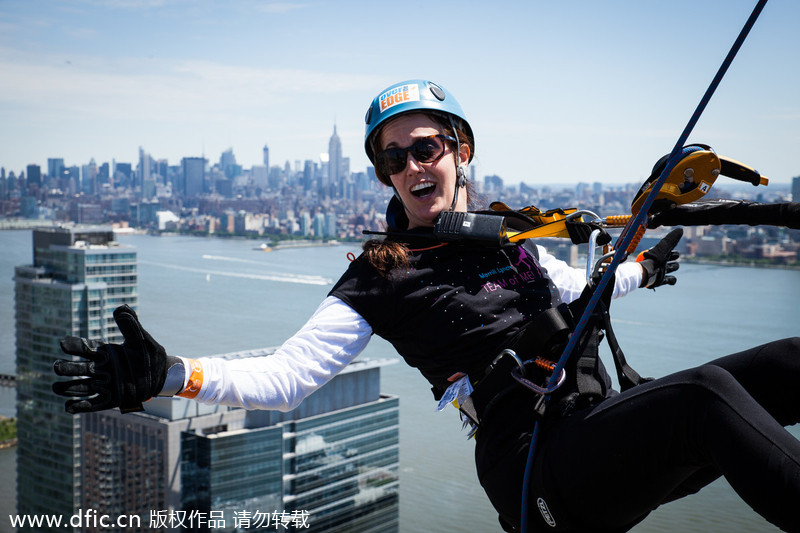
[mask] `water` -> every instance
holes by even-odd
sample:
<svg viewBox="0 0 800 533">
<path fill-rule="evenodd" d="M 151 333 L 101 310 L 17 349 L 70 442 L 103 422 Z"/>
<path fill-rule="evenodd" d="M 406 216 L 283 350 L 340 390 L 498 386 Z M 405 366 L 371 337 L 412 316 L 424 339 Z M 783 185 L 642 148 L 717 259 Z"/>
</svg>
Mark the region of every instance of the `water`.
<svg viewBox="0 0 800 533">
<path fill-rule="evenodd" d="M 294 249 L 268 253 L 254 250 L 260 242 L 189 237 L 157 237 L 135 235 L 118 237 L 121 242 L 137 246 L 139 262 L 139 315 L 145 326 L 172 354 L 193 357 L 277 345 L 299 328 L 329 291 L 331 284 L 347 266 L 346 252 L 359 252 L 355 246 Z M 800 305 L 800 271 L 682 265 L 678 285 L 653 291 L 639 291 L 614 303 L 615 330 L 631 364 L 643 374 L 658 376 L 773 339 L 797 334 Z M 382 368 L 382 391 L 400 395 L 401 531 L 499 531 L 495 515 L 474 474 L 473 443 L 465 439 L 455 412 L 436 413 L 426 380 L 402 363 Z M 633 531 L 639 533 L 724 531 L 729 532 L 778 531 L 749 509 L 724 482 L 718 482 L 690 498 L 661 507 Z M 13 266 L 31 262 L 31 232 L 2 231 L 0 241 L 0 341 L 0 372 L 14 373 Z M 375 337 L 362 357 L 399 359 L 388 344 Z M 5 479 L 14 479 L 14 453 L 0 450 L 0 471 Z M 0 414 L 13 415 L 13 389 L 0 387 Z M 13 494 L 0 493 L 0 518 L 13 511 Z"/>
</svg>

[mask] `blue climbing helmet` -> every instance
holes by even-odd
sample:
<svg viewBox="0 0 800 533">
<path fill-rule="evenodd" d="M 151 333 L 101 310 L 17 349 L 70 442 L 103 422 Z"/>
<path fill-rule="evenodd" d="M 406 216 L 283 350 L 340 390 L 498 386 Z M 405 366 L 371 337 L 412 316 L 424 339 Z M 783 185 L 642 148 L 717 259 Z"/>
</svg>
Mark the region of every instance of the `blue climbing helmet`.
<svg viewBox="0 0 800 533">
<path fill-rule="evenodd" d="M 439 85 L 430 81 L 419 79 L 413 79 L 394 84 L 387 88 L 374 98 L 366 114 L 365 150 L 370 160 L 374 165 L 374 152 L 375 140 L 382 127 L 389 120 L 402 114 L 414 112 L 429 112 L 442 116 L 454 127 L 459 127 L 466 133 L 473 144 L 470 154 L 471 161 L 474 151 L 474 135 L 461 107 L 453 95 L 448 91 Z"/>
</svg>

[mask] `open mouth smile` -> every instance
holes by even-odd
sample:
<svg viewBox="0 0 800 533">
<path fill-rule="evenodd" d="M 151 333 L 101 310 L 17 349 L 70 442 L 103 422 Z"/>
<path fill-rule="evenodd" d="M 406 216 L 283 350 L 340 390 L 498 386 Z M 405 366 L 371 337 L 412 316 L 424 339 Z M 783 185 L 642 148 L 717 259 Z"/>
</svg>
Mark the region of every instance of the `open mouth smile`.
<svg viewBox="0 0 800 533">
<path fill-rule="evenodd" d="M 429 181 L 423 181 L 413 186 L 410 190 L 411 194 L 418 198 L 425 198 L 431 196 L 435 192 L 436 188 L 436 183 Z"/>
</svg>

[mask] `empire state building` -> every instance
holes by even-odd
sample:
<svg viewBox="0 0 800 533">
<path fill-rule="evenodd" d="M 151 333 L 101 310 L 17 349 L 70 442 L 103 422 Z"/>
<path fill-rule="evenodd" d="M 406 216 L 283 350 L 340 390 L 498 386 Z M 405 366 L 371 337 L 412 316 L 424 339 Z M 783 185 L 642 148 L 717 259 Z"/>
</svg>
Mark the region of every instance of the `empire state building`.
<svg viewBox="0 0 800 533">
<path fill-rule="evenodd" d="M 329 142 L 329 148 L 328 152 L 329 156 L 329 182 L 335 190 L 338 190 L 343 177 L 342 151 L 341 142 L 336 130 L 336 126 L 334 123 L 334 130 Z"/>
</svg>

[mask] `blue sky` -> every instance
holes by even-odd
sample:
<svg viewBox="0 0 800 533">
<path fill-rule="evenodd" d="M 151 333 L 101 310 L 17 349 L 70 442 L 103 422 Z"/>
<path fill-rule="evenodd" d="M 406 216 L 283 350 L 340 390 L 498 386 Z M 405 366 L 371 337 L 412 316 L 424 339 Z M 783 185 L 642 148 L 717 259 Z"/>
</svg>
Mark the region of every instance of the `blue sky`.
<svg viewBox="0 0 800 533">
<path fill-rule="evenodd" d="M 46 168 L 47 157 L 62 157 L 69 166 L 112 160 L 135 163 L 140 145 L 154 157 L 178 165 L 181 157 L 204 155 L 214 162 L 229 147 L 245 167 L 261 163 L 261 147 L 269 145 L 272 164 L 320 158 L 335 124 L 353 171 L 363 170 L 369 162 L 363 154 L 363 118 L 371 98 L 396 81 L 420 77 L 438 81 L 457 96 L 477 135 L 476 175 L 498 174 L 509 183 L 551 184 L 599 181 L 609 183 L 639 181 L 648 175 L 654 162 L 671 149 L 754 5 L 756 0 L 522 1 L 421 1 L 115 0 L 0 0 L 0 166 L 18 172 L 31 162 Z M 717 152 L 754 166 L 777 183 L 800 175 L 800 42 L 796 35 L 800 3 L 793 0 L 770 1 L 689 140 L 710 144 Z"/>
</svg>

